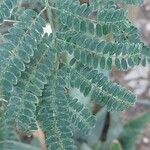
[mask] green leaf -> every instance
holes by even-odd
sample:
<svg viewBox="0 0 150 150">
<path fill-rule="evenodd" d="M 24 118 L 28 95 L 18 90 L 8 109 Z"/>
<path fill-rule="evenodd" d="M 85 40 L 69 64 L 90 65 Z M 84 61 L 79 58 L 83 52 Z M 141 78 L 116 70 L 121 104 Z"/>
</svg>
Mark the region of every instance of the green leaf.
<svg viewBox="0 0 150 150">
<path fill-rule="evenodd" d="M 11 12 L 14 8 L 15 7 L 17 6 L 17 0 L 12 0 L 14 1 L 8 0 L 4 0 L 2 4 L 0 6 L 0 24 L 3 23 L 4 19 L 6 19 L 10 17 L 11 13 Z"/>
<path fill-rule="evenodd" d="M 54 54 L 50 45 L 51 38 L 46 36 L 44 36 L 42 41 L 37 47 L 35 58 L 31 58 L 31 62 L 24 73 L 22 73 L 22 78 L 19 78 L 17 85 L 14 86 L 14 90 L 17 94 L 14 96 L 10 96 L 10 98 L 6 113 L 6 120 L 12 124 L 25 131 L 34 130 L 36 126 L 35 111 L 36 104 L 38 104 L 39 100 L 38 96 L 42 96 L 42 94 L 45 84 L 47 84 L 47 76 L 50 75 L 52 69 L 52 65 L 54 60 Z M 7 79 L 11 82 L 15 79 L 9 71 L 9 74 L 6 74 Z M 18 108 L 15 108 L 15 105 L 18 105 Z M 14 108 L 15 112 L 11 112 Z M 26 107 L 27 108 L 29 109 L 27 111 Z M 47 46 L 45 46 L 46 44 L 47 42 Z M 30 66 L 31 68 L 28 67 Z M 32 127 L 33 124 L 33 129 Z"/>
<path fill-rule="evenodd" d="M 43 92 L 43 97 L 41 98 L 42 102 L 40 106 L 40 108 L 38 112 L 38 120 L 40 121 L 41 127 L 43 130 L 43 131 L 47 132 L 46 142 L 48 145 L 49 146 L 48 149 L 62 149 L 60 150 L 67 149 L 76 149 L 76 148 L 72 139 L 72 132 L 70 126 L 70 117 L 68 113 L 68 107 L 67 98 L 65 97 L 64 88 L 65 83 L 62 84 L 62 79 L 58 76 L 53 76 L 53 75 L 48 78 L 48 84 Z M 45 123 L 45 119 L 46 117 L 46 121 Z"/>
<path fill-rule="evenodd" d="M 79 103 L 77 99 L 73 99 L 69 97 L 68 96 L 68 101 L 69 101 L 68 105 L 69 109 L 69 114 L 71 122 L 74 126 L 80 130 L 80 132 L 83 132 L 81 133 L 85 135 L 94 127 L 95 123 L 95 117 L 91 115 L 90 111 L 82 104 L 80 102 Z"/>
<path fill-rule="evenodd" d="M 111 150 L 122 150 L 121 144 L 118 142 L 120 141 L 114 140 L 111 146 Z"/>
<path fill-rule="evenodd" d="M 57 36 L 56 40 L 58 48 L 61 51 L 68 51 L 69 54 L 70 52 L 70 48 L 72 49 L 74 58 L 81 62 L 81 63 L 90 67 L 96 68 L 100 67 L 102 69 L 111 69 L 113 65 L 114 66 L 121 70 L 126 70 L 131 67 L 142 64 L 148 62 L 146 61 L 149 56 L 143 55 L 141 53 L 143 50 L 143 45 L 140 43 L 119 43 L 107 42 L 103 40 L 99 40 L 98 38 L 94 37 L 92 38 L 85 34 L 80 32 L 69 31 L 67 32 L 61 33 L 57 33 Z M 145 59 L 145 62 L 141 61 Z M 60 45 L 64 45 L 63 47 Z M 66 40 L 69 39 L 69 41 Z"/>
<path fill-rule="evenodd" d="M 125 124 L 122 132 L 119 137 L 119 140 L 124 150 L 134 150 L 136 141 L 138 137 L 141 132 L 142 128 L 143 130 L 144 128 L 146 125 L 146 124 L 150 122 L 150 113 L 148 113 L 150 112 L 146 113 L 139 117 Z M 130 138 L 131 137 L 133 138 Z"/>
<path fill-rule="evenodd" d="M 16 84 L 17 84 L 18 78 L 21 74 L 21 72 L 24 72 L 26 67 L 26 63 L 30 63 L 30 59 L 33 55 L 37 45 L 38 44 L 40 43 L 42 38 L 43 30 L 38 30 L 40 25 L 41 28 L 45 26 L 45 22 L 40 16 L 40 14 L 37 14 L 35 11 L 31 10 L 25 10 L 23 14 L 20 16 L 19 20 L 5 36 L 5 38 L 9 41 L 6 43 L 4 43 L 0 45 L 1 51 L 0 49 L 1 55 L 1 59 L 3 62 L 1 65 L 1 72 L 0 74 L 1 80 L 6 80 L 11 83 L 7 83 L 7 85 L 10 84 L 10 88 L 11 87 Z M 37 34 L 33 36 L 33 32 Z M 14 1 L 15 4 L 18 1 Z M 5 86 L 3 90 L 6 90 Z M 10 90 L 12 89 L 8 90 L 6 91 L 12 91 Z M 8 74 L 9 71 L 9 76 Z"/>
<path fill-rule="evenodd" d="M 115 84 L 107 79 L 102 73 L 98 73 L 97 71 L 87 67 L 82 66 L 84 65 L 78 64 L 77 65 L 76 69 L 71 69 L 70 74 L 71 81 L 71 86 L 74 87 L 79 88 L 81 92 L 87 95 L 90 93 L 91 93 L 91 99 L 98 102 L 99 103 L 106 106 L 109 112 L 110 111 L 119 110 L 123 110 L 127 108 L 131 105 L 134 105 L 136 98 L 133 94 L 125 89 L 120 87 L 119 85 Z M 85 87 L 87 87 L 92 90 L 89 90 L 87 91 Z"/>
</svg>

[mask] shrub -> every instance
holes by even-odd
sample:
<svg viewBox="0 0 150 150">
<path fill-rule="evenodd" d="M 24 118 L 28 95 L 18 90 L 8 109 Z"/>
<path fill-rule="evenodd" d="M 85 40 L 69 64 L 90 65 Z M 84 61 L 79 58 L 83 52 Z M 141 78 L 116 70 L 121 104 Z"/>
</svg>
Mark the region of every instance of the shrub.
<svg viewBox="0 0 150 150">
<path fill-rule="evenodd" d="M 141 5 L 143 0 L 97 0 L 91 1 L 88 6 L 85 2 L 82 6 L 77 0 L 35 0 L 35 4 L 40 5 L 40 10 L 34 9 L 27 9 L 20 5 L 20 1 L 14 0 L 4 0 L 0 6 L 0 22 L 3 23 L 8 21 L 13 23 L 13 26 L 9 28 L 8 32 L 4 34 L 4 41 L 0 46 L 0 63 L 1 63 L 0 82 L 1 122 L 2 136 L 0 144 L 3 150 L 15 148 L 11 145 L 20 144 L 16 138 L 12 140 L 10 133 L 12 136 L 12 127 L 20 131 L 30 134 L 37 129 L 38 125 L 44 131 L 48 148 L 53 150 L 57 149 L 64 150 L 76 149 L 73 138 L 74 133 L 78 130 L 83 135 L 88 134 L 95 124 L 95 117 L 88 106 L 96 102 L 102 106 L 106 107 L 108 111 L 121 111 L 135 104 L 136 96 L 131 92 L 109 80 L 105 73 L 110 71 L 114 67 L 122 70 L 126 70 L 135 66 L 140 65 L 145 66 L 149 61 L 150 54 L 148 49 L 141 41 L 137 30 L 128 19 L 127 5 Z M 78 89 L 84 96 L 90 99 L 87 105 L 72 95 L 72 89 Z M 47 24 L 51 24 L 52 32 L 50 35 L 44 32 L 44 28 Z M 28 4 L 33 2 L 28 0 Z"/>
</svg>

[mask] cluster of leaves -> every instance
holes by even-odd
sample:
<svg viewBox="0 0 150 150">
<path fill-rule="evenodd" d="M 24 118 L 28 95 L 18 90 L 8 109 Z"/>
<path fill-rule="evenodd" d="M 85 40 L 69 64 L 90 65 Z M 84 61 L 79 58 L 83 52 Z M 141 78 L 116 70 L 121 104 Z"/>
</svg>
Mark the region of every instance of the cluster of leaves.
<svg viewBox="0 0 150 150">
<path fill-rule="evenodd" d="M 127 4 L 138 5 L 143 2 L 140 0 L 96 0 L 90 3 L 90 7 L 86 4 L 80 5 L 78 1 L 72 0 L 37 0 L 43 7 L 40 12 L 29 9 L 25 9 L 21 15 L 15 14 L 13 8 L 18 6 L 17 1 L 8 0 L 4 0 L 0 7 L 0 23 L 10 18 L 15 18 L 14 24 L 4 36 L 5 40 L 0 46 L 0 98 L 6 107 L 3 111 L 2 119 L 6 125 L 10 125 L 26 133 L 31 133 L 37 129 L 37 124 L 40 125 L 46 136 L 46 141 L 49 149 L 54 149 L 67 150 L 76 149 L 73 138 L 74 128 L 77 128 L 84 135 L 89 133 L 90 129 L 94 127 L 95 122 L 95 118 L 87 106 L 72 96 L 70 91 L 74 88 L 79 89 L 85 96 L 90 98 L 90 103 L 96 102 L 107 107 L 108 111 L 120 110 L 124 110 L 135 103 L 136 97 L 129 91 L 112 82 L 103 74 L 103 70 L 110 70 L 114 67 L 123 70 L 142 64 L 144 67 L 149 60 L 149 49 L 141 42 L 136 29 L 130 22 L 127 17 L 127 10 L 117 4 Z M 52 30 L 52 34 L 48 35 L 44 33 L 43 28 L 46 26 L 47 22 L 51 24 Z M 42 17 L 46 13 L 46 18 Z M 5 146 L 5 142 L 1 142 Z"/>
</svg>

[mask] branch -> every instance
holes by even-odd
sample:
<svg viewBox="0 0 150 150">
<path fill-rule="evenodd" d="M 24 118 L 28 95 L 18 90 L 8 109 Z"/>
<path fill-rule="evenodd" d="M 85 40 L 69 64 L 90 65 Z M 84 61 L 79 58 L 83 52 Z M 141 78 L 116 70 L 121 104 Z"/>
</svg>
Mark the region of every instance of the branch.
<svg viewBox="0 0 150 150">
<path fill-rule="evenodd" d="M 4 22 L 8 22 L 13 23 L 19 22 L 20 21 L 14 20 L 5 19 Z"/>
</svg>

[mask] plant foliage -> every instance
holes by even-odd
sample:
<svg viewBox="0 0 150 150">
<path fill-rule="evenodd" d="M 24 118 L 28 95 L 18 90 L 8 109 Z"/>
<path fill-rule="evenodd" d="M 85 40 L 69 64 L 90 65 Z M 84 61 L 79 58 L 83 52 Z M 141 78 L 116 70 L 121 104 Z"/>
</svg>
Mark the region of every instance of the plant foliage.
<svg viewBox="0 0 150 150">
<path fill-rule="evenodd" d="M 10 19 L 15 18 L 13 26 L 9 29 L 8 33 L 3 34 L 5 41 L 0 44 L 0 96 L 5 106 L 2 117 L 3 122 L 24 132 L 31 133 L 35 130 L 39 124 L 45 133 L 48 149 L 69 150 L 76 149 L 73 138 L 74 128 L 78 129 L 83 134 L 88 134 L 90 130 L 94 127 L 95 122 L 95 118 L 86 105 L 72 96 L 70 91 L 74 88 L 79 89 L 84 96 L 90 98 L 90 103 L 96 102 L 106 107 L 108 111 L 124 110 L 135 103 L 136 97 L 129 91 L 108 79 L 103 72 L 106 70 L 110 70 L 114 67 L 122 70 L 126 70 L 140 64 L 144 66 L 149 62 L 150 55 L 149 50 L 141 41 L 136 29 L 127 18 L 127 11 L 125 5 L 141 5 L 143 0 L 96 0 L 91 2 L 89 6 L 86 4 L 80 5 L 78 1 L 72 0 L 40 0 L 34 1 L 40 3 L 43 8 L 39 11 L 17 7 L 19 1 L 15 0 L 4 0 L 0 6 L 0 22 L 2 23 Z M 43 30 L 47 23 L 51 23 L 52 31 L 51 35 L 46 34 Z M 7 137 L 1 140 L 7 143 L 9 139 Z"/>
<path fill-rule="evenodd" d="M 142 129 L 146 127 L 145 126 L 149 123 L 147 122 L 150 122 L 150 113 L 146 113 L 141 116 L 129 122 L 124 125 L 124 129 L 121 134 L 120 133 L 119 139 L 124 149 L 125 150 L 135 150 L 135 145 L 134 147 L 137 138 L 138 138 L 139 135 Z M 129 140 L 129 137 L 132 136 L 132 139 Z"/>
</svg>

